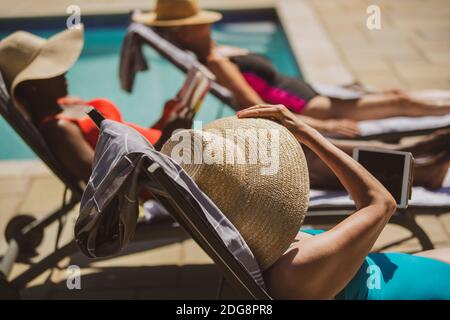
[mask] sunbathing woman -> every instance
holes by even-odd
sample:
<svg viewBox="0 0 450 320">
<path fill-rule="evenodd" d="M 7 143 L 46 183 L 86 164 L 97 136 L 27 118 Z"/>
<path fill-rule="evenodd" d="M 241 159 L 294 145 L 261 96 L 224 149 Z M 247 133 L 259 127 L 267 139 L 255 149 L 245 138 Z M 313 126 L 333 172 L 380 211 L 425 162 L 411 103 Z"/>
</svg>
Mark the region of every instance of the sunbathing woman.
<svg viewBox="0 0 450 320">
<path fill-rule="evenodd" d="M 313 151 L 330 169 L 344 186 L 356 204 L 357 211 L 327 232 L 317 231 L 299 232 L 293 245 L 266 271 L 265 276 L 271 293 L 277 298 L 294 299 L 450 299 L 450 248 L 445 248 L 426 251 L 413 255 L 398 253 L 369 253 L 373 245 L 395 210 L 395 201 L 385 188 L 360 165 L 332 144 L 315 130 L 301 121 L 284 106 L 254 106 L 238 113 L 239 118 L 259 117 L 278 121 L 292 132 L 298 141 Z"/>
<path fill-rule="evenodd" d="M 0 69 L 13 100 L 23 115 L 35 124 L 56 157 L 75 178 L 87 182 L 91 173 L 95 146 L 97 142 L 99 131 L 95 124 L 84 112 L 86 106 L 92 106 L 101 112 L 105 118 L 125 123 L 138 131 L 158 148 L 172 133 L 176 128 L 190 128 L 192 123 L 192 116 L 181 117 L 174 107 L 177 102 L 174 98 L 166 103 L 163 114 L 159 121 L 150 128 L 145 128 L 132 123 L 127 123 L 123 120 L 119 110 L 112 102 L 104 98 L 85 101 L 79 98 L 67 98 L 68 90 L 65 74 L 78 58 L 83 46 L 83 29 L 72 29 L 57 34 L 47 40 L 26 32 L 19 31 L 14 33 L 0 42 Z"/>
<path fill-rule="evenodd" d="M 181 1 L 173 2 L 165 0 L 158 0 L 155 12 L 138 14 L 134 19 L 152 26 L 165 38 L 182 48 L 193 52 L 201 62 L 205 64 L 216 76 L 219 83 L 232 91 L 238 102 L 242 108 L 262 103 L 283 104 L 295 113 L 300 115 L 301 119 L 321 132 L 339 134 L 350 137 L 360 134 L 354 121 L 386 118 L 398 116 L 412 116 L 444 115 L 450 113 L 450 102 L 440 106 L 436 104 L 416 100 L 403 91 L 395 90 L 365 95 L 359 99 L 349 100 L 334 99 L 320 95 L 307 83 L 300 79 L 285 76 L 277 71 L 271 61 L 262 56 L 241 48 L 227 47 L 217 45 L 211 35 L 211 24 L 221 19 L 219 12 L 201 11 L 194 5 L 197 1 Z"/>
<path fill-rule="evenodd" d="M 263 273 L 266 289 L 275 299 L 450 299 L 450 248 L 445 248 L 421 252 L 414 255 L 401 253 L 370 253 L 373 245 L 396 210 L 396 202 L 383 185 L 358 163 L 333 145 L 316 130 L 305 124 L 284 106 L 261 105 L 248 108 L 239 112 L 237 117 L 222 118 L 208 124 L 201 130 L 188 130 L 177 133 L 162 147 L 161 152 L 175 160 L 232 223 L 244 239 Z M 355 203 L 356 210 L 347 218 L 328 231 L 301 229 L 308 206 L 309 190 L 307 162 L 298 143 L 309 148 L 327 165 L 342 183 Z M 278 133 L 259 135 L 253 139 L 240 139 L 242 132 L 254 132 L 262 130 Z M 244 162 L 222 161 L 238 149 L 242 149 Z M 257 155 L 262 153 L 268 154 L 277 153 L 276 166 Z M 199 152 L 209 160 L 201 162 L 191 161 Z M 266 119 L 276 120 L 280 125 Z"/>
</svg>

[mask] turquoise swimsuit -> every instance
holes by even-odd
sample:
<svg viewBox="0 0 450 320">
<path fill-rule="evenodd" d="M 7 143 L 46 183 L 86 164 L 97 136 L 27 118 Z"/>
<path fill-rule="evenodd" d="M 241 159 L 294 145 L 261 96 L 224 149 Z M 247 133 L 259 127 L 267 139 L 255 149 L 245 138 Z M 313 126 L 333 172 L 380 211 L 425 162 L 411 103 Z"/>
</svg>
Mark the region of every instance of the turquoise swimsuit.
<svg viewBox="0 0 450 320">
<path fill-rule="evenodd" d="M 450 264 L 433 259 L 401 253 L 370 253 L 366 258 L 363 264 L 355 276 L 339 294 L 335 298 L 339 300 L 421 300 L 437 299 L 450 300 Z M 324 232 L 323 230 L 309 230 L 300 230 L 308 234 L 315 235 Z"/>
</svg>

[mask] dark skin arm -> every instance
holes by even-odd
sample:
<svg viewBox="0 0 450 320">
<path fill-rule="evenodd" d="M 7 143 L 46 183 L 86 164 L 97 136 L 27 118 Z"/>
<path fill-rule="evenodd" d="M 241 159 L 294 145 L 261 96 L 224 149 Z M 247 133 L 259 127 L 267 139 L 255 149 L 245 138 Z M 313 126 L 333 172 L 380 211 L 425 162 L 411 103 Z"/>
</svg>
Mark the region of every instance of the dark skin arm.
<svg viewBox="0 0 450 320">
<path fill-rule="evenodd" d="M 90 145 L 85 140 L 79 128 L 74 124 L 65 120 L 57 120 L 59 121 L 49 122 L 41 131 L 42 135 L 58 160 L 63 163 L 67 170 L 73 174 L 78 179 L 87 182 L 91 174 L 94 155 L 94 151 Z"/>
</svg>

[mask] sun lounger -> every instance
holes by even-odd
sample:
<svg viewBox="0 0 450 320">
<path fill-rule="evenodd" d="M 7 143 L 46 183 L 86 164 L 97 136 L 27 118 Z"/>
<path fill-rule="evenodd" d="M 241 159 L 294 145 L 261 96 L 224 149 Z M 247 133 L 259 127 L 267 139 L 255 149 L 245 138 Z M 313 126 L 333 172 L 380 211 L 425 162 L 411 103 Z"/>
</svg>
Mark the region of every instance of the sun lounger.
<svg viewBox="0 0 450 320">
<path fill-rule="evenodd" d="M 15 261 L 20 259 L 23 254 L 33 252 L 40 243 L 40 241 L 33 241 L 33 239 L 42 239 L 43 233 L 45 228 L 65 215 L 74 208 L 81 198 L 83 190 L 80 184 L 67 173 L 52 155 L 36 127 L 24 118 L 11 102 L 3 79 L 0 73 L 0 113 L 11 126 L 21 137 L 34 152 L 52 171 L 64 184 L 70 192 L 70 199 L 64 202 L 62 206 L 41 219 L 37 220 L 31 217 L 29 219 L 22 216 L 17 220 L 11 219 L 9 227 L 14 220 L 16 235 L 16 236 L 9 240 L 8 250 L 3 256 L 0 266 L 0 276 L 2 284 L 0 287 L 11 287 L 10 290 L 19 290 L 22 286 L 16 284 L 10 286 L 6 281 L 6 279 Z M 75 252 L 75 247 L 73 244 L 62 247 L 57 253 L 45 258 L 40 262 L 36 264 L 22 275 L 24 280 L 30 275 L 38 270 L 45 270 L 48 266 L 49 261 L 59 260 L 66 256 L 68 252 Z"/>
<path fill-rule="evenodd" d="M 186 72 L 193 66 L 206 69 L 192 54 L 177 47 L 159 35 L 149 27 L 139 23 L 133 22 L 128 27 L 127 35 L 123 43 L 122 48 L 120 70 L 120 77 L 123 89 L 129 92 L 132 90 L 132 85 L 135 73 L 147 69 L 147 65 L 141 51 L 140 46 L 146 44 L 152 47 L 166 59 L 182 71 Z M 403 117 L 397 118 L 368 121 L 362 121 L 358 124 L 363 134 L 355 139 L 362 140 L 370 140 L 372 139 L 390 141 L 396 141 L 403 137 L 407 136 L 427 134 L 436 130 L 450 127 L 450 117 L 413 117 Z M 358 98 L 361 94 L 361 90 L 349 89 L 350 88 L 314 84 L 314 87 L 325 94 L 344 99 Z M 231 92 L 213 80 L 213 85 L 211 89 L 211 93 L 224 103 L 236 110 L 239 109 Z"/>
<path fill-rule="evenodd" d="M 255 258 L 243 239 L 233 225 L 176 162 L 155 150 L 140 134 L 128 126 L 109 120 L 103 120 L 101 124 L 101 133 L 96 149 L 94 169 L 82 199 L 80 213 L 75 229 L 76 240 L 81 250 L 89 257 L 100 257 L 120 251 L 132 237 L 136 220 L 138 189 L 142 187 L 151 192 L 154 198 L 160 202 L 170 214 L 213 260 L 222 272 L 226 280 L 244 297 L 250 299 L 271 299 L 266 291 L 262 275 Z"/>
<path fill-rule="evenodd" d="M 12 103 L 0 73 L 0 113 L 10 125 L 36 154 L 60 180 L 67 189 L 61 197 L 64 201 L 60 208 L 57 208 L 52 212 L 37 220 L 31 216 L 20 215 L 10 221 L 7 226 L 8 240 L 8 250 L 2 254 L 0 265 L 0 299 L 13 298 L 18 298 L 20 290 L 24 288 L 33 279 L 49 269 L 53 268 L 60 260 L 79 251 L 74 241 L 64 244 L 39 261 L 35 261 L 31 264 L 29 258 L 30 254 L 34 254 L 35 250 L 40 244 L 43 238 L 44 232 L 48 226 L 58 221 L 66 215 L 80 202 L 84 188 L 54 157 L 36 127 L 30 122 L 25 119 Z M 172 221 L 163 220 L 150 224 L 140 219 L 134 241 L 146 241 L 166 239 L 176 241 L 185 239 L 186 235 L 180 228 L 173 225 Z M 30 264 L 27 270 L 8 281 L 8 277 L 13 266 L 18 261 Z M 66 201 L 66 192 L 70 195 Z"/>
</svg>

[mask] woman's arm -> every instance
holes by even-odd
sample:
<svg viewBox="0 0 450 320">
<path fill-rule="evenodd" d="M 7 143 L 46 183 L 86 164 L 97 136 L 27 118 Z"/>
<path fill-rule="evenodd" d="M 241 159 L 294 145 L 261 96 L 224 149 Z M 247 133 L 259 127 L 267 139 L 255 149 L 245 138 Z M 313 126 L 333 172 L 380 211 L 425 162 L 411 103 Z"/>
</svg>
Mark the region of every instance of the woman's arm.
<svg viewBox="0 0 450 320">
<path fill-rule="evenodd" d="M 313 118 L 303 115 L 296 115 L 298 119 L 323 134 L 329 134 L 340 135 L 346 137 L 355 137 L 361 134 L 356 122 L 352 120 L 348 119 L 332 119 L 322 120 Z"/>
<path fill-rule="evenodd" d="M 59 121 L 50 123 L 42 129 L 42 133 L 51 150 L 55 155 L 56 157 L 73 176 L 80 180 L 87 182 L 91 174 L 94 155 L 94 151 L 91 146 L 87 143 L 78 127 L 72 123 L 64 120 L 57 120 Z"/>
<path fill-rule="evenodd" d="M 253 89 L 247 82 L 236 65 L 227 58 L 226 57 L 210 56 L 206 62 L 207 67 L 213 72 L 217 79 L 218 83 L 230 90 L 236 98 L 239 106 L 243 108 L 264 103 L 263 99 Z"/>
<path fill-rule="evenodd" d="M 230 90 L 235 96 L 240 107 L 245 108 L 251 106 L 265 103 L 255 90 L 250 86 L 242 75 L 238 67 L 227 58 L 223 57 L 217 57 L 213 56 L 208 58 L 207 62 L 207 66 L 213 73 L 216 76 L 218 83 Z M 305 123 L 323 133 L 327 133 L 340 134 L 347 137 L 351 137 L 358 136 L 360 133 L 354 121 L 338 119 L 324 120 L 317 119 L 302 115 L 296 115 Z"/>
<path fill-rule="evenodd" d="M 355 202 L 357 209 L 355 213 L 325 233 L 302 240 L 276 262 L 269 272 L 269 284 L 272 292 L 276 297 L 285 298 L 310 299 L 319 298 L 332 298 L 342 290 L 357 272 L 384 227 L 396 209 L 395 201 L 388 191 L 366 170 L 349 156 L 334 146 L 314 129 L 303 123 L 284 106 L 256 106 L 239 112 L 238 117 L 264 117 L 278 120 L 294 134 L 300 143 L 304 144 L 319 156 L 332 170 Z"/>
</svg>

